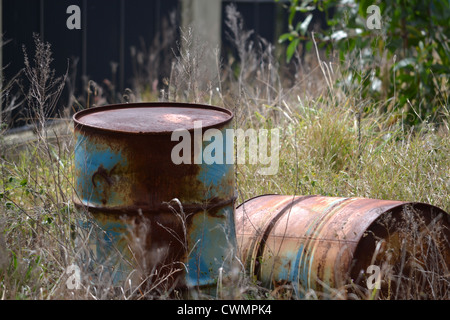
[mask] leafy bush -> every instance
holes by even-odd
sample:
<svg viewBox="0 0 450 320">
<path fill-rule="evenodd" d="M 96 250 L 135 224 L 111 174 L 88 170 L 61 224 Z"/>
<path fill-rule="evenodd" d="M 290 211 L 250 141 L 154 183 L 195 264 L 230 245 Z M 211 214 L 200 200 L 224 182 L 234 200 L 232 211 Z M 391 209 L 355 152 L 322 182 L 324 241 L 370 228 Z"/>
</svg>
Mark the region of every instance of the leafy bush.
<svg viewBox="0 0 450 320">
<path fill-rule="evenodd" d="M 384 105 L 387 110 L 406 114 L 405 121 L 409 124 L 417 124 L 426 120 L 439 121 L 449 104 L 448 83 L 450 72 L 450 49 L 449 45 L 450 31 L 450 2 L 436 0 L 424 1 L 415 0 L 411 1 L 398 0 L 378 1 L 357 0 L 342 1 L 292 0 L 289 9 L 290 13 L 288 23 L 290 32 L 282 35 L 279 40 L 289 42 L 286 53 L 288 61 L 292 58 L 299 43 L 307 37 L 313 10 L 327 11 L 327 23 L 329 28 L 320 35 L 319 45 L 326 49 L 329 56 L 338 55 L 340 63 L 348 70 L 348 76 L 335 84 L 342 86 L 346 91 L 353 87 L 362 87 L 361 96 L 377 100 L 389 98 L 389 104 Z M 370 29 L 367 23 L 374 13 L 368 6 L 375 4 L 380 8 L 381 29 Z M 297 13 L 308 13 L 305 19 L 294 26 L 294 19 Z M 311 42 L 307 41 L 306 49 L 312 48 Z"/>
</svg>

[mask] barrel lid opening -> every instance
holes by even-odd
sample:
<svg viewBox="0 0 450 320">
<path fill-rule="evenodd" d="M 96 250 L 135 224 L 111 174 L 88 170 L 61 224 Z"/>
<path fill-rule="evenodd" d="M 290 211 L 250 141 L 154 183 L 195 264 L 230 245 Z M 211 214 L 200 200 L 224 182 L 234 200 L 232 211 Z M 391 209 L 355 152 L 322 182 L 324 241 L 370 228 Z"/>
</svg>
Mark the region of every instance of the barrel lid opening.
<svg viewBox="0 0 450 320">
<path fill-rule="evenodd" d="M 178 129 L 194 130 L 194 122 L 201 121 L 201 127 L 204 128 L 227 122 L 233 118 L 232 112 L 226 109 L 214 106 L 195 104 L 174 103 L 159 102 L 146 103 L 121 104 L 98 107 L 84 110 L 76 113 L 73 117 L 75 124 L 118 132 L 135 133 L 157 133 L 172 132 Z"/>
</svg>

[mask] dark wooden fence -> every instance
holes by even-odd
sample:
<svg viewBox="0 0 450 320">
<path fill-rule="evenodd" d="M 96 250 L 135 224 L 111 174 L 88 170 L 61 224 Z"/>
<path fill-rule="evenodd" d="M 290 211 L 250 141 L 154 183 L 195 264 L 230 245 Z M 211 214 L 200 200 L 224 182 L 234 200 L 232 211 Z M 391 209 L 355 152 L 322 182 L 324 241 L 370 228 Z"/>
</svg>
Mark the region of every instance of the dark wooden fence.
<svg viewBox="0 0 450 320">
<path fill-rule="evenodd" d="M 34 50 L 33 33 L 38 33 L 43 40 L 51 43 L 54 60 L 52 66 L 60 76 L 76 62 L 76 80 L 74 84 L 79 95 L 84 87 L 83 79 L 89 79 L 100 83 L 104 79 L 109 79 L 116 82 L 118 90 L 123 91 L 132 75 L 130 46 L 139 46 L 141 39 L 151 42 L 157 31 L 161 28 L 162 18 L 166 16 L 172 11 L 176 11 L 178 6 L 177 0 L 65 0 L 3 0 L 3 13 L 2 17 L 3 37 L 7 42 L 3 48 L 4 79 L 10 79 L 24 67 L 24 58 L 22 46 L 26 47 L 28 54 L 32 55 Z M 81 10 L 81 30 L 69 30 L 65 24 L 70 15 L 65 12 L 70 5 L 78 5 Z M 117 68 L 115 73 L 111 64 L 116 64 Z"/>
<path fill-rule="evenodd" d="M 2 0 L 2 24 L 4 41 L 10 41 L 3 46 L 4 79 L 10 79 L 24 67 L 23 45 L 32 56 L 34 50 L 33 33 L 38 33 L 43 40 L 51 43 L 54 61 L 52 65 L 58 75 L 63 74 L 69 66 L 77 66 L 71 71 L 76 77 L 74 84 L 76 94 L 83 94 L 87 79 L 101 83 L 105 78 L 114 81 L 119 92 L 130 86 L 133 76 L 132 59 L 130 50 L 132 46 L 139 47 L 142 40 L 149 45 L 162 27 L 163 19 L 173 12 L 177 13 L 176 25 L 180 25 L 181 0 L 37 0 Z M 246 27 L 270 41 L 276 41 L 277 20 L 286 30 L 286 10 L 280 12 L 280 5 L 271 0 L 247 1 L 222 1 L 222 43 L 226 46 L 224 15 L 226 6 L 233 2 L 244 17 Z M 81 30 L 70 30 L 65 26 L 69 16 L 66 12 L 69 5 L 78 5 L 81 10 Z M 24 124 L 20 121 L 16 121 L 15 125 Z"/>
</svg>

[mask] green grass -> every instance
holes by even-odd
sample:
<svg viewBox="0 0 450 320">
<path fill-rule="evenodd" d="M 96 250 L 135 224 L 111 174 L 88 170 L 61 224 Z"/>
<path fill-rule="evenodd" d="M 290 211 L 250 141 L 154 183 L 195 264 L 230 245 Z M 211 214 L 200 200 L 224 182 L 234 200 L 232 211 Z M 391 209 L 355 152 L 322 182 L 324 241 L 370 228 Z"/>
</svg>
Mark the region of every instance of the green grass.
<svg viewBox="0 0 450 320">
<path fill-rule="evenodd" d="M 264 193 L 298 194 L 302 195 L 315 194 L 330 196 L 363 197 L 369 198 L 424 202 L 438 206 L 447 211 L 450 209 L 450 160 L 450 140 L 448 128 L 448 119 L 439 126 L 435 124 L 424 124 L 419 128 L 403 129 L 400 122 L 391 124 L 387 115 L 379 116 L 367 115 L 362 118 L 360 138 L 355 123 L 355 118 L 349 108 L 323 105 L 319 106 L 313 102 L 306 101 L 304 107 L 300 107 L 298 102 L 291 104 L 289 108 L 293 112 L 290 116 L 291 120 L 285 120 L 278 125 L 282 130 L 280 157 L 280 168 L 278 174 L 272 177 L 260 176 L 249 166 L 239 166 L 238 185 L 247 198 Z"/>
</svg>

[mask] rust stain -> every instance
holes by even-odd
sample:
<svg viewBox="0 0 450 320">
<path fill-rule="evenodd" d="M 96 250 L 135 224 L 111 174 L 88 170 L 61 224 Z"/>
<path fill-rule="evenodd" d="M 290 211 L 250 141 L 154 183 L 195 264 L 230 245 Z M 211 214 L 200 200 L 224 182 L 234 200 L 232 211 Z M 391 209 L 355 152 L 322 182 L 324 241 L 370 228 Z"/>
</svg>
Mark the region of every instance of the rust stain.
<svg viewBox="0 0 450 320">
<path fill-rule="evenodd" d="M 237 241 L 241 254 L 241 259 L 251 274 L 255 275 L 266 287 L 286 280 L 304 289 L 309 288 L 320 291 L 326 291 L 330 288 L 337 288 L 345 284 L 350 278 L 355 279 L 357 275 L 371 264 L 371 259 L 375 249 L 375 239 L 385 239 L 393 249 L 400 246 L 397 234 L 398 224 L 388 233 L 380 227 L 380 220 L 392 213 L 400 221 L 398 215 L 409 206 L 414 207 L 423 219 L 429 224 L 437 214 L 443 215 L 444 226 L 450 227 L 449 215 L 440 209 L 430 205 L 397 201 L 356 198 L 338 198 L 318 196 L 309 197 L 281 195 L 266 195 L 250 199 L 236 209 L 236 219 Z M 447 249 L 447 265 L 450 266 L 450 248 Z M 395 254 L 399 255 L 400 249 Z M 450 236 L 448 230 L 446 236 Z"/>
<path fill-rule="evenodd" d="M 109 171 L 104 168 L 102 164 L 101 164 L 97 170 L 92 176 L 92 182 L 95 188 L 97 186 L 95 182 L 95 178 L 97 175 L 103 178 L 110 186 L 113 184 L 113 180 L 111 179 L 111 175 L 114 171 L 117 166 L 116 164 L 110 171 Z"/>
<path fill-rule="evenodd" d="M 203 121 L 202 133 L 211 127 L 223 130 L 231 127 L 233 115 L 230 111 L 219 107 L 191 104 L 169 103 L 141 103 L 100 107 L 82 111 L 74 115 L 75 135 L 77 142 L 75 168 L 77 190 L 73 200 L 78 207 L 86 207 L 105 230 L 117 235 L 115 245 L 121 245 L 125 253 L 147 276 L 151 270 L 160 269 L 159 275 L 168 275 L 170 265 L 181 270 L 170 276 L 172 285 L 181 287 L 195 283 L 205 285 L 214 281 L 214 274 L 220 266 L 220 260 L 208 250 L 214 243 L 218 256 L 227 256 L 225 249 L 218 246 L 228 238 L 235 239 L 234 216 L 235 201 L 234 194 L 234 166 L 221 167 L 219 179 L 210 179 L 215 185 L 208 185 L 198 176 L 216 172 L 205 171 L 205 164 L 174 164 L 171 158 L 171 151 L 179 142 L 171 140 L 172 131 L 181 128 L 193 132 L 193 121 Z M 146 229 L 145 242 L 139 252 L 132 241 L 135 230 Z M 189 251 L 197 254 L 201 276 L 195 279 L 194 260 L 188 256 Z M 181 209 L 170 201 L 176 198 L 182 205 Z M 195 246 L 203 247 L 204 255 L 196 251 Z M 194 150 L 194 139 L 191 139 L 191 150 Z M 189 274 L 184 274 L 187 265 Z"/>
</svg>

